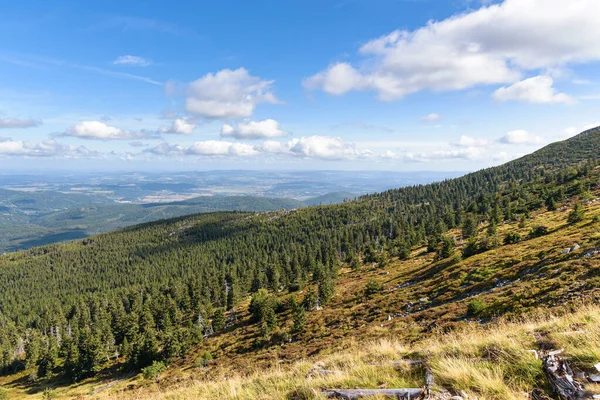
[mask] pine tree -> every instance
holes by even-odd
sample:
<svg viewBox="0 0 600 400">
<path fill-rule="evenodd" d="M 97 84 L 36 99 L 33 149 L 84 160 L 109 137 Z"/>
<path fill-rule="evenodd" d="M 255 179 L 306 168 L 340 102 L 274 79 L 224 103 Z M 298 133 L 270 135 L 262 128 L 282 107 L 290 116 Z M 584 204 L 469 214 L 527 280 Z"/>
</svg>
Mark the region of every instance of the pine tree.
<svg viewBox="0 0 600 400">
<path fill-rule="evenodd" d="M 302 305 L 296 305 L 293 310 L 293 327 L 292 331 L 295 333 L 303 333 L 306 328 L 306 308 Z"/>
<path fill-rule="evenodd" d="M 440 258 L 444 259 L 450 257 L 454 254 L 455 246 L 455 242 L 454 238 L 446 236 L 442 239 L 442 247 L 439 254 Z"/>
<path fill-rule="evenodd" d="M 569 224 L 573 224 L 584 220 L 585 217 L 585 213 L 581 206 L 577 202 L 569 215 L 567 220 Z"/>
<path fill-rule="evenodd" d="M 320 279 L 318 283 L 318 297 L 321 305 L 329 303 L 332 299 L 334 295 L 335 289 L 335 284 L 333 280 L 329 274 L 323 274 Z"/>
<path fill-rule="evenodd" d="M 555 199 L 553 195 L 549 195 L 547 198 L 545 203 L 548 211 L 555 211 L 557 208 Z"/>
<path fill-rule="evenodd" d="M 225 311 L 221 308 L 219 308 L 215 310 L 213 314 L 212 325 L 215 332 L 219 332 L 223 330 L 225 328 L 226 322 L 226 318 Z"/>
<path fill-rule="evenodd" d="M 477 236 L 477 223 L 475 219 L 472 214 L 467 215 L 464 219 L 462 230 L 463 238 L 467 239 L 473 236 Z"/>
</svg>

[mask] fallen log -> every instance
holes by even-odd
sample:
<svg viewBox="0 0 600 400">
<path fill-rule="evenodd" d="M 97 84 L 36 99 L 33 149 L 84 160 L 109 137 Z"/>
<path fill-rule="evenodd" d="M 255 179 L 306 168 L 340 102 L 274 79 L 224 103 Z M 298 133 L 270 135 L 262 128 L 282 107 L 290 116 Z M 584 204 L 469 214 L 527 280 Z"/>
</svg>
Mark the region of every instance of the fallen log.
<svg viewBox="0 0 600 400">
<path fill-rule="evenodd" d="M 346 400 L 354 400 L 369 396 L 381 396 L 398 399 L 399 400 L 416 400 L 423 394 L 423 390 L 419 388 L 405 388 L 401 389 L 328 389 L 323 391 L 322 394 L 329 398 L 336 398 Z"/>
<path fill-rule="evenodd" d="M 551 385 L 556 393 L 564 400 L 578 400 L 586 398 L 583 385 L 574 379 L 574 374 L 567 361 L 557 355 L 562 351 L 553 351 L 544 356 L 543 367 L 545 372 Z"/>
</svg>

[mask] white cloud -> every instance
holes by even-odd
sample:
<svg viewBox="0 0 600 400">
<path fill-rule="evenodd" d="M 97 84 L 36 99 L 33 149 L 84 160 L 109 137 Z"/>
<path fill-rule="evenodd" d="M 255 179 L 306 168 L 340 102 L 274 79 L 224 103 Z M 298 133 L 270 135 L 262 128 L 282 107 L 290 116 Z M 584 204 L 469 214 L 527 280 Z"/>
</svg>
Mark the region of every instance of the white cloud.
<svg viewBox="0 0 600 400">
<path fill-rule="evenodd" d="M 520 81 L 508 87 L 502 87 L 496 90 L 493 94 L 493 98 L 500 101 L 505 101 L 512 100 L 523 101 L 533 103 L 561 103 L 572 104 L 576 101 L 571 97 L 564 93 L 558 93 L 553 86 L 553 79 L 549 76 L 541 75 Z"/>
<path fill-rule="evenodd" d="M 494 4 L 472 11 L 456 15 L 441 21 L 433 21 L 414 31 L 396 31 L 368 42 L 361 47 L 359 52 L 363 57 L 360 64 L 337 63 L 329 66 L 326 70 L 304 80 L 305 87 L 311 90 L 320 89 L 337 96 L 353 90 L 371 90 L 376 92 L 381 100 L 390 101 L 424 90 L 443 91 L 467 89 L 478 85 L 511 84 L 521 79 L 526 71 L 555 71 L 568 66 L 600 60 L 600 26 L 597 22 L 600 18 L 600 9 L 597 5 L 597 0 L 577 0 L 566 3 L 562 0 L 506 0 L 500 4 Z"/>
<path fill-rule="evenodd" d="M 581 132 L 575 127 L 571 127 L 567 128 L 557 135 L 559 139 L 567 139 L 572 137 Z"/>
<path fill-rule="evenodd" d="M 415 162 L 426 162 L 448 160 L 454 160 L 458 159 L 463 160 L 470 160 L 470 161 L 479 159 L 484 155 L 484 151 L 480 148 L 474 147 L 468 147 L 463 149 L 441 150 L 426 152 L 415 152 L 407 153 L 404 157 L 404 161 Z"/>
<path fill-rule="evenodd" d="M 67 136 L 93 140 L 124 140 L 157 138 L 156 133 L 145 131 L 131 131 L 113 127 L 99 121 L 83 121 L 66 130 L 64 133 L 57 135 L 60 136 Z"/>
<path fill-rule="evenodd" d="M 469 136 L 463 135 L 462 135 L 458 141 L 451 143 L 453 146 L 462 147 L 486 147 L 490 145 L 490 141 L 486 140 L 487 139 L 475 138 Z"/>
<path fill-rule="evenodd" d="M 259 153 L 252 146 L 244 143 L 235 143 L 224 141 L 209 140 L 209 141 L 196 142 L 186 150 L 186 154 L 210 156 L 233 156 L 242 157 L 255 155 Z"/>
<path fill-rule="evenodd" d="M 345 160 L 376 157 L 386 157 L 390 158 L 390 154 L 377 155 L 369 150 L 357 150 L 354 144 L 346 143 L 339 137 L 319 136 L 317 135 L 292 139 L 286 143 L 273 140 L 268 140 L 259 145 L 213 140 L 197 142 L 189 146 L 172 145 L 167 143 L 163 143 L 150 149 L 143 150 L 144 152 L 162 156 L 220 156 L 243 157 L 266 155 L 311 158 L 316 158 L 326 160 Z"/>
<path fill-rule="evenodd" d="M 304 85 L 307 89 L 312 90 L 321 89 L 330 94 L 336 95 L 340 95 L 352 90 L 360 90 L 368 88 L 367 83 L 363 76 L 348 63 L 338 63 L 333 65 L 332 65 L 326 70 L 304 80 Z"/>
<path fill-rule="evenodd" d="M 540 137 L 525 130 L 514 130 L 509 132 L 497 141 L 504 144 L 525 145 L 536 145 L 543 144 L 545 140 Z"/>
<path fill-rule="evenodd" d="M 151 153 L 156 155 L 165 156 L 179 156 L 184 154 L 185 152 L 184 148 L 178 145 L 171 145 L 165 142 L 158 145 L 152 148 L 144 150 L 145 153 Z"/>
<path fill-rule="evenodd" d="M 0 118 L 0 129 L 6 129 L 25 128 L 34 127 L 38 126 L 42 124 L 42 120 L 31 119 L 9 118 Z"/>
<path fill-rule="evenodd" d="M 118 65 L 128 65 L 139 66 L 143 67 L 151 65 L 152 63 L 151 61 L 142 57 L 130 55 L 119 56 L 115 61 L 114 59 L 113 64 Z"/>
<path fill-rule="evenodd" d="M 185 107 L 188 112 L 203 117 L 213 119 L 231 119 L 249 117 L 253 114 L 256 106 L 261 103 L 278 103 L 277 99 L 271 90 L 272 81 L 265 81 L 258 77 L 251 76 L 246 69 L 240 68 L 235 70 L 225 69 L 214 74 L 210 73 L 191 83 L 188 87 Z"/>
<path fill-rule="evenodd" d="M 380 157 L 384 159 L 392 159 L 397 158 L 397 154 L 389 150 L 388 150 L 383 153 Z"/>
<path fill-rule="evenodd" d="M 196 126 L 194 123 L 187 119 L 181 118 L 177 118 L 173 120 L 173 121 L 170 127 L 163 127 L 159 128 L 159 132 L 162 133 L 181 134 L 188 135 L 192 134 Z"/>
<path fill-rule="evenodd" d="M 274 138 L 288 136 L 287 132 L 280 130 L 280 123 L 272 119 L 267 119 L 256 122 L 253 121 L 241 123 L 235 127 L 228 124 L 223 125 L 220 134 L 223 137 L 232 137 L 236 139 L 249 139 L 249 140 L 265 138 Z"/>
<path fill-rule="evenodd" d="M 235 143 L 224 141 L 209 140 L 196 142 L 187 147 L 176 145 L 171 145 L 167 143 L 162 143 L 153 148 L 145 150 L 144 152 L 162 156 L 181 156 L 186 155 L 209 156 L 223 156 L 242 157 L 253 156 L 259 154 L 255 147 L 244 143 Z"/>
<path fill-rule="evenodd" d="M 270 153 L 274 154 L 281 153 L 289 153 L 289 148 L 287 143 L 283 143 L 278 141 L 271 140 L 267 140 L 257 147 L 261 152 L 266 153 Z"/>
<path fill-rule="evenodd" d="M 440 115 L 439 115 L 435 113 L 432 113 L 428 115 L 421 118 L 421 121 L 424 122 L 435 122 L 441 119 Z"/>
<path fill-rule="evenodd" d="M 587 124 L 580 128 L 574 127 L 570 127 L 566 128 L 561 132 L 554 136 L 556 138 L 560 140 L 565 140 L 575 136 L 590 129 L 596 128 L 596 127 L 600 126 L 600 123 L 593 123 L 591 124 Z"/>
<path fill-rule="evenodd" d="M 54 140 L 49 140 L 41 142 L 17 141 L 10 139 L 0 139 L 0 156 L 16 156 L 39 157 L 51 157 L 74 158 L 89 157 L 98 156 L 98 153 L 90 150 L 82 146 L 71 146 L 60 143 Z"/>
<path fill-rule="evenodd" d="M 354 144 L 345 143 L 340 137 L 320 136 L 316 135 L 315 136 L 303 137 L 294 139 L 288 142 L 287 146 L 291 154 L 302 157 L 311 157 L 330 160 L 349 159 L 364 156 L 362 157 L 370 156 L 370 151 L 366 150 L 361 152 L 356 149 Z"/>
</svg>

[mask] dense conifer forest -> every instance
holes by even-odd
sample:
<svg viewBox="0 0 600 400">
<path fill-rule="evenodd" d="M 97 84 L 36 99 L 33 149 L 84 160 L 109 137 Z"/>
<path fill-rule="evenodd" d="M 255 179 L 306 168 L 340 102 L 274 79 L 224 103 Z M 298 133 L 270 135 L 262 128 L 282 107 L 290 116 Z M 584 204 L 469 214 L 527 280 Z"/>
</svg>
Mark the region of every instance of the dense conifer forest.
<svg viewBox="0 0 600 400">
<path fill-rule="evenodd" d="M 41 247 L 0 256 L 0 369 L 5 374 L 32 369 L 31 381 L 50 375 L 59 375 L 75 381 L 95 374 L 118 359 L 120 368 L 134 370 L 181 357 L 206 337 L 217 334 L 235 319 L 234 305 L 251 295 L 250 310 L 253 323 L 259 324 L 263 336 L 268 338 L 277 325 L 281 310 L 292 310 L 295 331 L 303 330 L 307 314 L 317 307 L 326 307 L 334 292 L 338 269 L 342 266 L 359 269 L 364 264 L 385 264 L 390 257 L 408 258 L 413 246 L 424 245 L 439 258 L 453 257 L 456 238 L 446 233 L 458 227 L 467 243 L 462 258 L 522 239 L 516 235 L 497 236 L 496 227 L 504 222 L 525 220 L 531 212 L 543 208 L 550 209 L 567 197 L 585 199 L 590 190 L 599 184 L 600 129 L 595 128 L 566 141 L 552 144 L 532 154 L 506 164 L 434 184 L 414 186 L 366 196 L 342 204 L 287 211 L 260 213 L 225 212 L 191 216 L 150 223 L 69 243 Z M 308 290 L 301 303 L 283 304 L 272 294 L 297 291 L 316 284 L 317 291 Z M 490 226 L 484 238 L 475 238 L 474 232 L 484 220 Z M 382 289 L 374 282 L 365 289 L 365 296 L 376 294 Z M 582 212 L 576 206 L 569 219 L 576 223 Z M 544 227 L 537 227 L 530 235 L 545 235 Z"/>
</svg>

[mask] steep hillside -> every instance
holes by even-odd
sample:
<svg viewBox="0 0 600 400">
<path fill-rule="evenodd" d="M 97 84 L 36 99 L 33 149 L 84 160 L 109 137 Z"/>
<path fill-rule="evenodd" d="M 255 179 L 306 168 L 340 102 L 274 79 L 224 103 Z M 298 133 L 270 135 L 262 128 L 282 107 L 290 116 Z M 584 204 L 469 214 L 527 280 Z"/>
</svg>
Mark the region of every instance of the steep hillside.
<svg viewBox="0 0 600 400">
<path fill-rule="evenodd" d="M 74 242 L 0 256 L 0 345 L 4 372 L 18 374 L 4 381 L 14 393 L 37 393 L 45 386 L 73 381 L 96 382 L 151 365 L 172 364 L 160 386 L 174 389 L 188 380 L 217 379 L 221 374 L 250 373 L 248 366 L 263 368 L 353 347 L 353 341 L 391 335 L 408 344 L 423 336 L 457 328 L 469 321 L 485 322 L 500 316 L 516 316 L 578 300 L 595 298 L 600 282 L 599 250 L 600 190 L 600 130 L 595 129 L 510 163 L 443 182 L 394 190 L 337 205 L 264 213 L 214 213 L 151 223 Z M 366 382 L 347 380 L 343 385 L 401 385 L 391 376 Z M 468 388 L 487 398 L 514 398 L 490 394 L 481 388 Z M 526 382 L 531 388 L 544 380 L 537 375 Z M 461 383 L 449 381 L 448 386 L 460 389 Z M 284 398 L 279 391 L 265 398 Z M 207 350 L 217 361 L 208 361 Z M 522 387 L 506 385 L 515 392 Z"/>
</svg>

